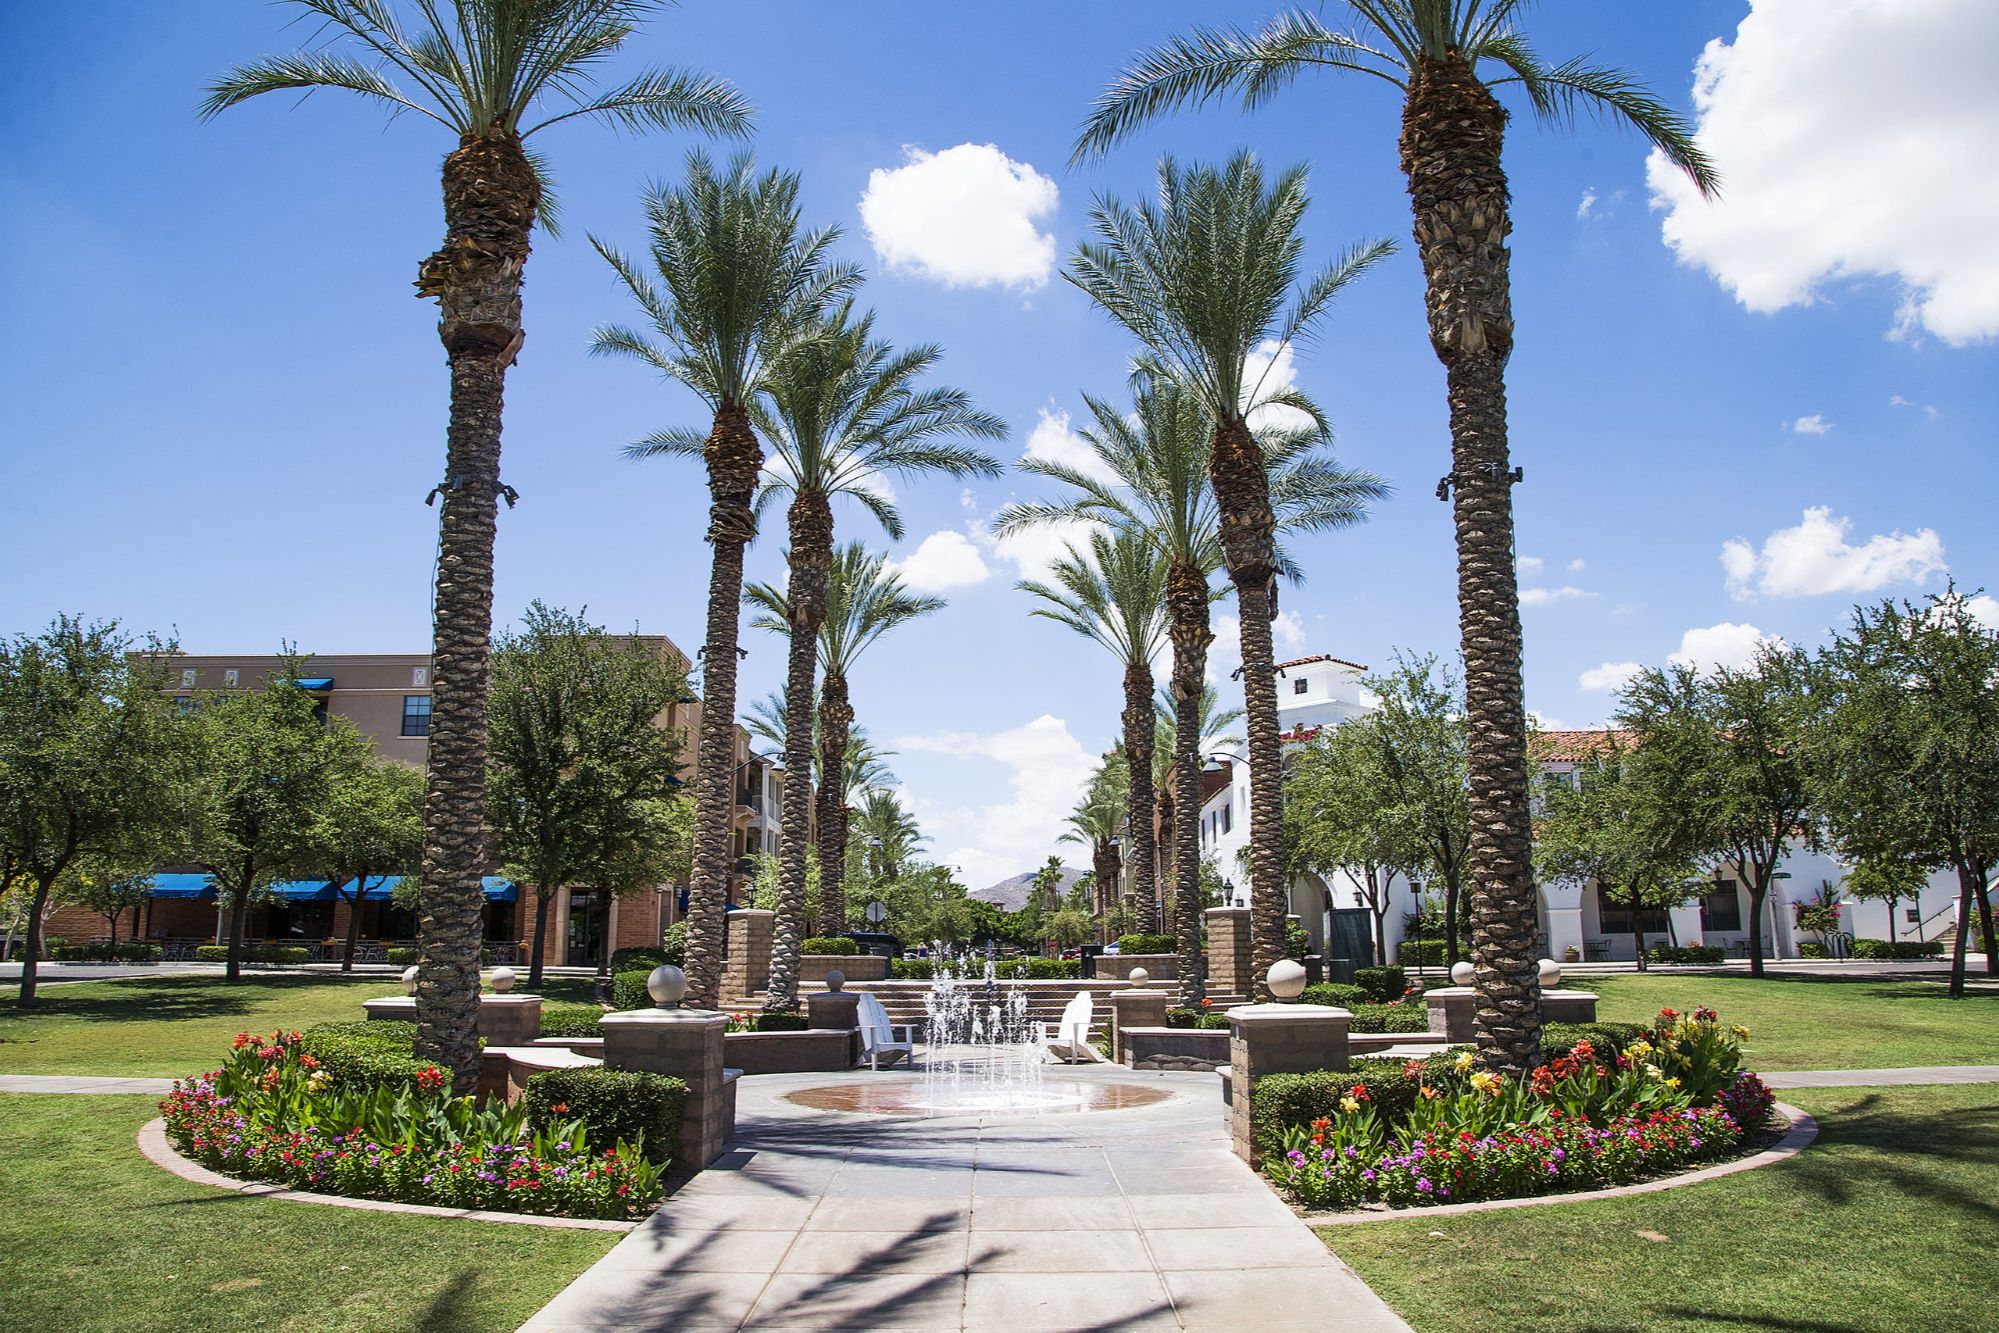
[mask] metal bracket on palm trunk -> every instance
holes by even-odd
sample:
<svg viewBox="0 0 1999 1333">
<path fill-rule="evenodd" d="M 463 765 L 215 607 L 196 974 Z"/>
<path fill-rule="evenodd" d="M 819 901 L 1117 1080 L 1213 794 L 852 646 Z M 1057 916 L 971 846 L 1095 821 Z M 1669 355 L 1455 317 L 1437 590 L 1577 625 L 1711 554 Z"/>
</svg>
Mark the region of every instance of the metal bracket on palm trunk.
<svg viewBox="0 0 1999 1333">
<path fill-rule="evenodd" d="M 426 495 L 424 503 L 428 507 L 433 507 L 439 496 L 448 491 L 455 492 L 462 491 L 465 487 L 465 479 L 453 473 L 436 486 Z M 519 500 L 517 489 L 496 481 L 497 493 L 511 510 Z"/>
<path fill-rule="evenodd" d="M 1486 465 L 1476 470 L 1482 471 L 1494 481 L 1504 481 L 1510 484 L 1518 484 L 1524 481 L 1524 469 L 1517 466 L 1508 471 L 1502 464 L 1495 463 Z M 1436 497 L 1439 501 L 1448 501 L 1454 485 L 1461 484 L 1457 473 L 1448 473 L 1439 480 L 1435 493 Z"/>
</svg>

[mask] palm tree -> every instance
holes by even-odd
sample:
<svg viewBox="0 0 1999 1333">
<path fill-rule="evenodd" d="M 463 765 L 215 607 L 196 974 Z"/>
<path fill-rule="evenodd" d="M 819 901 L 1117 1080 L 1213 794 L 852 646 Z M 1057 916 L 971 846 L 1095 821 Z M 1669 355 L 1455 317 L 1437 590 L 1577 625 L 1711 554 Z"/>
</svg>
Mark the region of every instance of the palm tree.
<svg viewBox="0 0 1999 1333">
<path fill-rule="evenodd" d="M 1175 847 L 1176 950 L 1180 961 L 1179 993 L 1182 1007 L 1197 1007 L 1205 996 L 1205 979 L 1201 967 L 1201 915 L 1205 905 L 1200 885 L 1199 816 L 1201 801 L 1201 775 L 1206 757 L 1222 749 L 1242 746 L 1244 739 L 1225 730 L 1246 716 L 1241 708 L 1220 708 L 1217 690 L 1203 681 L 1197 666 L 1198 691 L 1192 708 L 1181 708 L 1178 693 L 1162 691 L 1160 698 L 1159 748 L 1171 754 L 1175 794 L 1161 802 L 1160 825 L 1162 837 Z"/>
<path fill-rule="evenodd" d="M 1063 482 L 1072 494 L 1058 501 L 1008 506 L 996 521 L 1002 535 L 1033 524 L 1096 521 L 1149 533 L 1166 561 L 1166 606 L 1173 649 L 1171 712 L 1189 722 L 1162 750 L 1172 756 L 1171 802 L 1190 812 L 1200 809 L 1202 756 L 1207 750 L 1198 721 L 1212 710 L 1212 689 L 1204 683 L 1209 629 L 1210 576 L 1224 565 L 1218 506 L 1206 478 L 1214 419 L 1199 394 L 1171 376 L 1141 372 L 1134 377 L 1134 404 L 1130 414 L 1101 399 L 1084 395 L 1092 422 L 1080 431 L 1097 464 L 1089 470 L 1046 460 L 1023 460 L 1019 468 Z M 1278 532 L 1328 531 L 1361 522 L 1370 502 L 1388 494 L 1384 482 L 1370 474 L 1342 468 L 1320 452 L 1323 431 L 1265 425 L 1254 432 L 1264 454 Z M 1197 1005 L 1204 987 L 1199 967 L 1201 914 L 1198 829 L 1192 817 L 1179 824 L 1168 818 L 1160 822 L 1171 856 L 1174 912 L 1183 999 Z M 1303 574 L 1279 543 L 1276 552 L 1278 570 L 1295 581 Z"/>
<path fill-rule="evenodd" d="M 1267 970 L 1284 955 L 1285 887 L 1283 881 L 1280 745 L 1270 620 L 1276 615 L 1275 580 L 1281 569 L 1267 460 L 1249 418 L 1267 404 L 1298 408 L 1324 427 L 1314 405 L 1295 391 L 1270 392 L 1266 380 L 1279 355 L 1312 331 L 1341 289 L 1393 250 L 1385 240 L 1356 247 L 1295 289 L 1303 245 L 1299 227 L 1307 202 L 1303 168 L 1288 169 L 1267 186 L 1255 155 L 1242 151 L 1223 166 L 1180 169 L 1169 156 L 1158 165 L 1160 202 L 1129 207 L 1105 196 L 1092 211 L 1098 242 L 1081 244 L 1065 275 L 1140 341 L 1156 372 L 1177 377 L 1213 419 L 1206 469 L 1219 511 L 1221 552 L 1238 600 L 1251 773 L 1252 943 L 1255 998 L 1268 1000 Z M 1267 358 L 1261 375 L 1253 372 L 1259 351 Z"/>
<path fill-rule="evenodd" d="M 910 593 L 880 555 L 870 555 L 860 543 L 849 543 L 835 552 L 827 570 L 825 613 L 819 629 L 819 648 L 823 669 L 818 709 L 819 765 L 818 845 L 821 880 L 821 917 L 834 929 L 843 928 L 846 920 L 845 875 L 849 809 L 858 791 L 848 763 L 854 716 L 848 690 L 848 675 L 859 655 L 882 635 L 906 621 L 938 611 L 946 604 L 942 598 Z M 751 623 L 758 628 L 787 633 L 792 622 L 787 591 L 759 583 L 746 590 L 746 599 L 760 610 Z"/>
<path fill-rule="evenodd" d="M 1507 113 L 1492 90 L 1517 82 L 1540 120 L 1566 122 L 1583 108 L 1632 126 L 1710 196 L 1720 187 L 1718 173 L 1694 142 L 1689 123 L 1626 72 L 1578 58 L 1550 66 L 1512 25 L 1524 0 L 1348 0 L 1358 29 L 1342 34 L 1306 10 L 1285 11 L 1256 33 L 1234 28 L 1202 28 L 1138 57 L 1098 100 L 1076 146 L 1078 156 L 1100 153 L 1141 125 L 1178 106 L 1235 94 L 1253 108 L 1311 67 L 1372 75 L 1403 90 L 1401 153 L 1425 278 L 1431 346 L 1447 371 L 1453 466 L 1439 490 L 1453 497 L 1459 560 L 1459 602 L 1471 747 L 1472 838 L 1468 854 L 1480 999 L 1476 1031 L 1481 1058 L 1492 1068 L 1526 1069 L 1539 1059 L 1539 990 L 1533 946 L 1537 931 L 1530 839 L 1529 780 L 1511 494 L 1504 373 L 1514 340 L 1507 242 L 1511 228 L 1508 186 L 1500 155 Z"/>
<path fill-rule="evenodd" d="M 1119 905 L 1119 839 L 1125 835 L 1128 820 L 1136 827 L 1135 809 L 1130 800 L 1129 766 L 1121 749 L 1105 757 L 1066 822 L 1070 828 L 1057 841 L 1078 843 L 1090 847 L 1096 892 L 1095 912 L 1101 917 Z"/>
<path fill-rule="evenodd" d="M 784 740 L 787 773 L 809 774 L 814 762 L 814 697 L 833 550 L 833 498 L 847 495 L 868 510 L 894 539 L 905 535 L 898 511 L 882 486 L 882 478 L 997 476 L 1002 467 L 993 457 L 947 437 L 1004 438 L 1005 423 L 973 406 L 964 391 L 949 387 L 920 388 L 916 382 L 939 362 L 941 349 L 928 343 L 899 353 L 872 333 L 873 315 L 854 316 L 845 304 L 829 312 L 815 336 L 774 366 L 752 416 L 776 457 L 756 500 L 759 514 L 780 493 L 791 494 L 784 632 L 789 639 Z M 813 795 L 807 782 L 786 783 L 781 819 L 780 871 L 766 1012 L 794 1013 L 805 920 L 805 889 Z M 682 440 L 683 451 L 700 447 L 697 441 Z"/>
<path fill-rule="evenodd" d="M 1165 644 L 1165 565 L 1149 535 L 1135 528 L 1091 531 L 1086 553 L 1072 548 L 1049 567 L 1050 583 L 1024 579 L 1017 586 L 1040 602 L 1030 614 L 1058 622 L 1106 648 L 1123 666 L 1122 742 L 1130 773 L 1129 811 L 1152 810 L 1152 750 L 1155 729 L 1154 686 L 1151 662 Z M 1156 931 L 1160 921 L 1152 838 L 1133 837 L 1129 897 L 1141 931 Z"/>
<path fill-rule="evenodd" d="M 744 551 L 757 532 L 754 496 L 764 459 L 751 414 L 786 355 L 814 347 L 820 313 L 859 279 L 855 269 L 826 260 L 838 229 L 801 230 L 796 174 L 774 171 L 757 176 L 749 157 L 737 157 L 719 174 L 703 154 L 690 153 L 682 186 L 652 188 L 645 199 L 657 283 L 621 252 L 593 236 L 592 243 L 631 293 L 656 336 L 622 326 L 604 326 L 594 336 L 592 352 L 634 357 L 698 394 L 714 413 L 708 433 L 668 427 L 626 448 L 628 457 L 700 456 L 706 465 L 711 503 L 707 537 L 713 549 L 702 672 L 703 705 L 697 745 L 695 827 L 685 956 L 690 1007 L 711 1007 L 718 1002 L 724 940 L 733 784 L 735 689 Z"/>
<path fill-rule="evenodd" d="M 869 791 L 854 824 L 853 833 L 861 845 L 868 874 L 877 882 L 894 880 L 899 877 L 908 860 L 925 840 L 912 816 L 907 813 L 894 793 L 878 789 Z"/>
<path fill-rule="evenodd" d="M 608 119 L 628 129 L 683 128 L 740 136 L 750 125 L 749 107 L 728 84 L 684 70 L 650 69 L 614 89 L 593 87 L 592 70 L 621 47 L 653 4 L 640 0 L 415 0 L 416 20 L 406 25 L 385 0 L 291 0 L 318 20 L 321 33 L 355 50 L 356 57 L 318 48 L 239 64 L 209 88 L 199 111 L 204 119 L 264 93 L 340 89 L 370 98 L 395 116 L 412 111 L 457 136 L 442 168 L 445 243 L 419 265 L 418 296 L 437 299 L 451 383 L 446 468 L 432 499 L 441 499 L 420 909 L 417 1052 L 452 1068 L 457 1092 L 470 1092 L 478 1074 L 477 1022 L 484 862 L 485 709 L 490 677 L 493 558 L 498 500 L 514 496 L 499 480 L 504 380 L 524 341 L 520 293 L 533 225 L 554 223 L 541 160 L 526 144 L 540 130 L 574 118 Z"/>
</svg>

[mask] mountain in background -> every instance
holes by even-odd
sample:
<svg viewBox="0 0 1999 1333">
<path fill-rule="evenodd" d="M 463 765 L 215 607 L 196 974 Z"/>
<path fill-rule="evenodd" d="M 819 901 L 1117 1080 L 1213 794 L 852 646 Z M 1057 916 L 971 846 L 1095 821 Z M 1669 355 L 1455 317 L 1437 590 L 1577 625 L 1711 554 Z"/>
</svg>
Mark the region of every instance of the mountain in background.
<svg viewBox="0 0 1999 1333">
<path fill-rule="evenodd" d="M 968 897 L 993 903 L 1003 911 L 1010 912 L 1017 911 L 1024 907 L 1033 891 L 1035 877 L 1038 871 L 1028 871 L 1000 881 L 981 889 L 968 890 Z M 1065 895 L 1088 871 L 1063 866 L 1058 895 Z"/>
</svg>

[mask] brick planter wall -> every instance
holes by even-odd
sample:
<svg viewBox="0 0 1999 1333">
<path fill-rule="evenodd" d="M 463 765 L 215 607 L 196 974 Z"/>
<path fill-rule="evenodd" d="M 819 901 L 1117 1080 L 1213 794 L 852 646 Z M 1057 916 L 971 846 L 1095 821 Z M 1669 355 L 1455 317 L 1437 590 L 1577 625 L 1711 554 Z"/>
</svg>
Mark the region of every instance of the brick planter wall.
<svg viewBox="0 0 1999 1333">
<path fill-rule="evenodd" d="M 841 970 L 849 982 L 887 980 L 890 960 L 882 957 L 869 955 L 803 955 L 800 964 L 800 985 L 824 985 L 828 971 Z"/>
<path fill-rule="evenodd" d="M 844 1072 L 852 1067 L 851 1055 L 853 1036 L 849 1031 L 828 1029 L 785 1032 L 738 1032 L 725 1034 L 723 1042 L 724 1061 L 727 1067 L 740 1070 L 745 1075 L 808 1072 Z"/>
<path fill-rule="evenodd" d="M 1162 1027 L 1133 1027 L 1122 1030 L 1121 1043 L 1130 1067 L 1136 1070 L 1161 1070 L 1211 1073 L 1219 1067 L 1230 1065 L 1230 1036 L 1227 1030 L 1178 1029 Z"/>
<path fill-rule="evenodd" d="M 1102 955 L 1095 959 L 1095 978 L 1101 980 L 1125 981 L 1134 968 L 1144 968 L 1152 981 L 1176 980 L 1178 976 L 1178 956 L 1171 954 L 1126 954 L 1117 956 Z"/>
</svg>

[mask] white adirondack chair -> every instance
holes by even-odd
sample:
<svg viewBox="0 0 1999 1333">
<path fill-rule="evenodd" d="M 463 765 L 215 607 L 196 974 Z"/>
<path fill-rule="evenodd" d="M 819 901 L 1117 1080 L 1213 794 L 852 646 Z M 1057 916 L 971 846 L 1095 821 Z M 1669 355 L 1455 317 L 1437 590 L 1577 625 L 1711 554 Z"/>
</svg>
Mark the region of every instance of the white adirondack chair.
<svg viewBox="0 0 1999 1333">
<path fill-rule="evenodd" d="M 867 992 L 859 992 L 857 1015 L 864 1056 L 871 1070 L 878 1070 L 884 1062 L 892 1066 L 899 1059 L 912 1058 L 914 1025 L 892 1025 L 885 1007 L 877 996 Z"/>
<path fill-rule="evenodd" d="M 1089 1041 L 1093 1007 L 1090 991 L 1082 990 L 1068 1003 L 1052 1032 L 1044 1031 L 1042 1046 L 1049 1058 L 1065 1062 L 1101 1062 L 1104 1058 Z"/>
</svg>

